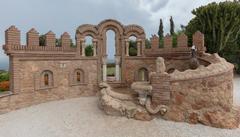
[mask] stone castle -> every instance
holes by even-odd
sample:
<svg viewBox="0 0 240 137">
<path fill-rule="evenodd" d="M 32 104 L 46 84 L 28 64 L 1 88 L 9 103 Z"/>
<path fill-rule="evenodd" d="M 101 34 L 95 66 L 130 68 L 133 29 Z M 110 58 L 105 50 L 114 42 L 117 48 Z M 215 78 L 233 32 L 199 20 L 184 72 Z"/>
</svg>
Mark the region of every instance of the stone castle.
<svg viewBox="0 0 240 137">
<path fill-rule="evenodd" d="M 169 108 L 163 118 L 178 121 L 183 121 L 191 123 L 201 123 L 212 126 L 224 128 L 236 128 L 239 124 L 238 112 L 233 105 L 233 65 L 227 62 L 216 54 L 213 55 L 205 53 L 204 36 L 201 32 L 196 32 L 192 37 L 193 44 L 197 49 L 197 55 L 200 66 L 194 70 L 189 67 L 189 63 L 191 51 L 188 45 L 188 37 L 184 34 L 179 35 L 177 39 L 177 46 L 173 47 L 173 41 L 171 35 L 166 35 L 163 40 L 164 45 L 163 48 L 159 48 L 159 39 L 155 34 L 151 38 L 151 47 L 146 49 L 145 42 L 146 37 L 143 27 L 136 25 L 125 25 L 115 20 L 109 19 L 101 22 L 97 25 L 85 24 L 78 27 L 75 34 L 76 47 L 72 47 L 70 35 L 65 31 L 61 36 L 61 45 L 56 47 L 56 39 L 55 34 L 51 31 L 45 34 L 46 41 L 44 46 L 39 46 L 39 34 L 35 29 L 31 29 L 27 34 L 27 45 L 21 45 L 20 32 L 15 26 L 12 26 L 5 31 L 5 44 L 3 48 L 5 52 L 9 57 L 10 66 L 9 70 L 10 74 L 10 89 L 12 93 L 4 96 L 0 98 L 0 112 L 2 113 L 28 106 L 48 101 L 84 96 L 92 96 L 99 93 L 99 84 L 103 82 L 115 88 L 129 88 L 135 82 L 148 82 L 151 86 L 151 98 L 152 104 L 159 105 L 165 105 Z M 114 80 L 108 81 L 107 71 L 106 32 L 112 29 L 115 33 L 115 75 Z M 137 50 L 137 56 L 129 56 L 129 37 L 136 36 Z M 85 56 L 86 36 L 91 36 L 93 45 L 93 56 Z M 158 70 L 157 57 L 164 57 L 164 64 L 159 66 L 164 66 L 164 73 Z"/>
</svg>

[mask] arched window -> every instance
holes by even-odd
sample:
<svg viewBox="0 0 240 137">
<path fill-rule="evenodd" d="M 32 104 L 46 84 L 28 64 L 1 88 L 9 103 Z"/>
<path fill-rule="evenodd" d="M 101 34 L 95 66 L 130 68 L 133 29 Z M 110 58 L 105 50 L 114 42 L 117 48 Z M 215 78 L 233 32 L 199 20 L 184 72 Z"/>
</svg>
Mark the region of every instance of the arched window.
<svg viewBox="0 0 240 137">
<path fill-rule="evenodd" d="M 94 52 L 93 54 L 94 50 L 93 47 L 94 49 L 93 44 L 93 38 L 90 36 L 86 36 L 85 39 L 86 43 L 85 44 L 86 48 L 85 46 L 85 55 L 88 56 L 93 56 Z"/>
<path fill-rule="evenodd" d="M 135 36 L 131 36 L 130 38 L 129 36 L 129 56 L 137 56 L 137 38 Z"/>
<path fill-rule="evenodd" d="M 84 83 L 84 71 L 81 69 L 76 69 L 74 72 L 74 76 L 73 77 L 74 79 L 73 80 L 75 84 L 82 83 Z"/>
<path fill-rule="evenodd" d="M 52 71 L 46 70 L 42 72 L 41 77 L 42 81 L 41 79 L 41 87 L 52 87 L 53 85 L 53 73 L 51 72 Z"/>
<path fill-rule="evenodd" d="M 46 72 L 46 74 L 44 74 L 44 86 L 48 86 L 49 84 L 49 76 Z"/>
<path fill-rule="evenodd" d="M 76 77 L 77 75 L 77 82 L 80 82 L 81 80 L 81 76 L 80 72 L 77 72 Z"/>
<path fill-rule="evenodd" d="M 148 74 L 148 70 L 145 68 L 140 68 L 138 71 L 138 81 L 148 81 L 149 79 Z"/>
</svg>

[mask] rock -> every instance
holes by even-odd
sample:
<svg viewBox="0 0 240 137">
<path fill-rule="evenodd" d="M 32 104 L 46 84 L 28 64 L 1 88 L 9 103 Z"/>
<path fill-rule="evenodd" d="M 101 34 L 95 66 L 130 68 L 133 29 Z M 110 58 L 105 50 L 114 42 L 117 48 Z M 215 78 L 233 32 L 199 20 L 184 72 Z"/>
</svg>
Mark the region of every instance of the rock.
<svg viewBox="0 0 240 137">
<path fill-rule="evenodd" d="M 165 114 L 163 118 L 169 120 L 178 121 L 176 122 L 181 122 L 185 121 L 185 119 L 184 115 L 182 111 L 174 107 L 172 108 L 170 108 L 166 114 Z"/>
<path fill-rule="evenodd" d="M 240 123 L 240 119 L 239 110 L 234 110 L 231 112 L 226 112 L 218 110 L 216 111 L 211 111 L 205 112 L 201 118 L 198 120 L 202 123 L 206 125 L 215 127 L 220 128 L 227 128 L 229 129 L 238 128 Z"/>
<path fill-rule="evenodd" d="M 109 88 L 105 88 L 101 89 L 101 90 L 99 102 L 99 107 L 104 110 L 106 114 L 110 115 L 119 116 L 124 116 L 130 118 L 134 118 L 137 113 L 144 113 L 146 114 L 147 112 L 144 107 L 141 106 L 136 104 L 132 101 L 122 100 L 119 98 L 118 99 L 119 95 L 120 94 L 122 93 L 117 93 L 116 95 L 118 96 L 116 99 L 114 96 L 112 96 L 116 94 L 113 94 L 112 93 L 115 91 L 113 91 Z M 107 90 L 111 90 L 111 92 L 108 92 L 107 91 Z M 109 94 L 111 93 L 111 95 Z"/>
<path fill-rule="evenodd" d="M 141 112 L 137 112 L 134 117 L 136 120 L 147 121 L 149 121 L 153 119 L 153 117 L 147 113 Z"/>
<path fill-rule="evenodd" d="M 184 99 L 184 96 L 180 94 L 176 94 L 175 99 L 175 101 L 177 105 L 181 105 Z"/>
<path fill-rule="evenodd" d="M 198 122 L 198 114 L 194 112 L 192 114 L 191 112 L 189 116 L 188 120 L 189 118 L 189 123 L 193 124 L 197 124 Z"/>
</svg>

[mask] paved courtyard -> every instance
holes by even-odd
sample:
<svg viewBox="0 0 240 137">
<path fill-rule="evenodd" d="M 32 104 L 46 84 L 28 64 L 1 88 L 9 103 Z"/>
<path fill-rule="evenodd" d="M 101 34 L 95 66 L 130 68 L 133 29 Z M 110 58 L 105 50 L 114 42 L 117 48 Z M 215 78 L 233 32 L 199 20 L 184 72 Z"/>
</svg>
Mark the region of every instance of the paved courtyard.
<svg viewBox="0 0 240 137">
<path fill-rule="evenodd" d="M 59 101 L 55 101 L 34 106 L 22 109 L 5 114 L 0 115 L 0 137 L 160 137 L 158 136 L 170 137 L 239 137 L 240 133 L 240 128 L 232 130 L 214 128 L 201 125 L 192 125 L 185 123 L 178 123 L 157 119 L 147 122 L 138 121 L 121 117 L 106 116 L 97 106 L 98 100 L 96 97 L 84 97 L 80 98 Z M 235 93 L 234 101 L 236 104 L 240 104 L 240 76 L 236 76 L 234 85 L 235 87 Z"/>
</svg>

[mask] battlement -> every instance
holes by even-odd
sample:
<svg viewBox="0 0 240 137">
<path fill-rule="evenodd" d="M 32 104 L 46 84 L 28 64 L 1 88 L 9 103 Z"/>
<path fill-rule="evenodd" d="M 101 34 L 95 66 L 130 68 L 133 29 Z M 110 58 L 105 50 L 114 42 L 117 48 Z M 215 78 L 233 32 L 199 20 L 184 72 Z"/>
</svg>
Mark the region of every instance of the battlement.
<svg viewBox="0 0 240 137">
<path fill-rule="evenodd" d="M 10 26 L 5 32 L 5 44 L 3 47 L 3 48 L 7 54 L 11 52 L 18 51 L 44 51 L 63 52 L 75 52 L 76 50 L 76 48 L 75 47 L 71 47 L 71 40 L 70 35 L 66 32 L 64 32 L 61 36 L 59 44 L 56 43 L 56 38 L 55 34 L 51 31 L 50 31 L 44 35 L 45 39 L 43 45 L 40 45 L 40 39 L 39 34 L 37 30 L 33 28 L 29 30 L 26 34 L 26 45 L 21 45 L 21 39 L 20 37 L 21 33 L 19 29 L 14 26 Z"/>
<path fill-rule="evenodd" d="M 60 54 L 65 52 L 70 54 L 74 53 L 78 56 L 85 56 L 85 48 L 86 46 L 84 37 L 88 35 L 93 36 L 93 49 L 94 51 L 93 56 L 97 56 L 97 53 L 105 50 L 99 48 L 106 45 L 100 45 L 101 40 L 99 37 L 92 34 L 92 31 L 76 34 L 76 45 L 74 48 L 72 45 L 72 41 L 70 36 L 66 31 L 61 35 L 60 39 L 56 39 L 56 35 L 51 31 L 48 32 L 44 35 L 40 37 L 38 31 L 33 28 L 29 30 L 26 34 L 26 45 L 21 45 L 21 36 L 20 38 L 21 33 L 19 29 L 14 26 L 10 26 L 5 32 L 5 45 L 3 45 L 3 50 L 4 48 L 6 54 L 19 53 L 23 53 L 25 54 L 30 53 L 39 54 L 37 53 L 50 54 L 55 53 Z M 138 56 L 157 57 L 155 56 L 169 55 L 176 54 L 174 55 L 184 54 L 189 55 L 190 51 L 190 47 L 188 45 L 188 38 L 185 34 L 181 34 L 176 37 L 173 37 L 168 34 L 162 39 L 158 39 L 160 38 L 156 35 L 152 35 L 150 39 L 151 43 L 151 47 L 146 49 L 143 42 L 139 41 L 138 44 Z M 195 45 L 198 53 L 203 53 L 207 50 L 204 45 L 204 36 L 201 32 L 197 31 L 192 36 L 193 45 Z M 119 46 L 119 48 L 125 46 L 126 54 L 129 52 L 129 42 L 121 44 L 124 46 Z M 135 31 L 131 31 L 127 29 L 130 33 L 125 37 L 129 37 L 131 33 L 135 34 Z M 145 39 L 145 35 L 144 38 L 139 36 L 140 39 L 141 37 L 144 42 Z M 78 35 L 82 35 L 79 38 Z"/>
<path fill-rule="evenodd" d="M 168 34 L 161 40 L 158 39 L 160 38 L 156 35 L 152 35 L 152 36 L 150 39 L 151 44 L 151 48 L 145 49 L 144 52 L 146 56 L 158 56 L 161 54 L 181 53 L 188 53 L 190 52 L 190 48 L 188 45 L 188 36 L 183 33 L 176 38 L 176 47 L 174 47 L 173 42 L 173 37 Z M 198 31 L 194 33 L 192 37 L 192 41 L 193 45 L 195 45 L 197 49 L 197 52 L 201 54 L 206 51 L 206 49 L 204 45 L 204 34 L 203 34 L 199 31 Z M 162 47 L 160 47 L 160 46 L 160 41 L 162 45 Z"/>
</svg>

